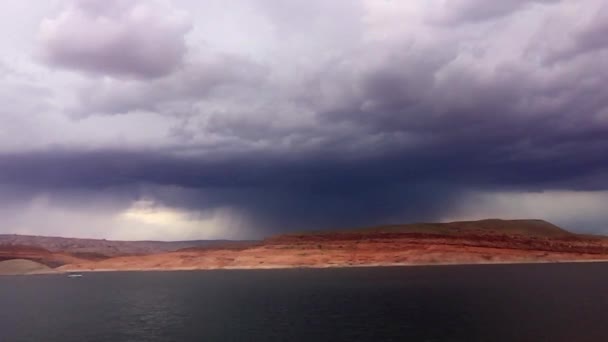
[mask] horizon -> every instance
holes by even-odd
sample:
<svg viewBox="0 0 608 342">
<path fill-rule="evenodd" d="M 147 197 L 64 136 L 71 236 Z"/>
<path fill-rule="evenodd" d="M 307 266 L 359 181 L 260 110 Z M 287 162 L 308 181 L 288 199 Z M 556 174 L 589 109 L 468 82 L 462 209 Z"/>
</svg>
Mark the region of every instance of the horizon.
<svg viewBox="0 0 608 342">
<path fill-rule="evenodd" d="M 7 34 L 0 38 L 0 97 L 4 105 L 0 115 L 0 233 L 132 241 L 247 240 L 306 230 L 428 222 L 466 221 L 490 217 L 509 219 L 532 216 L 576 233 L 608 235 L 608 159 L 608 97 L 603 90 L 608 84 L 608 24 L 608 4 L 600 0 L 513 0 L 490 2 L 483 0 L 378 1 L 368 0 L 275 2 L 243 0 L 233 2 L 181 0 L 60 0 L 43 2 L 28 0 L 17 3 L 1 3 L 0 8 L 7 18 L 1 25 Z"/>
<path fill-rule="evenodd" d="M 191 242 L 195 241 L 242 242 L 257 242 L 286 234 L 295 234 L 320 233 L 326 232 L 333 233 L 343 231 L 351 231 L 364 230 L 372 228 L 395 227 L 414 225 L 454 224 L 455 223 L 478 223 L 488 221 L 515 222 L 527 222 L 536 221 L 546 223 L 551 225 L 566 232 L 575 234 L 596 236 L 601 237 L 608 236 L 603 234 L 592 234 L 576 233 L 545 220 L 528 218 L 511 219 L 491 218 L 483 218 L 485 219 L 458 221 L 432 222 L 415 222 L 388 224 L 380 224 L 369 226 L 339 227 L 326 227 L 319 229 L 314 229 L 302 231 L 293 231 L 264 236 L 257 239 L 208 239 L 186 240 L 122 240 L 98 238 L 49 235 L 35 235 L 11 233 L 0 233 L 0 236 L 18 236 L 23 237 L 68 239 L 85 240 L 109 241 L 114 242 L 159 242 L 164 243 Z"/>
</svg>

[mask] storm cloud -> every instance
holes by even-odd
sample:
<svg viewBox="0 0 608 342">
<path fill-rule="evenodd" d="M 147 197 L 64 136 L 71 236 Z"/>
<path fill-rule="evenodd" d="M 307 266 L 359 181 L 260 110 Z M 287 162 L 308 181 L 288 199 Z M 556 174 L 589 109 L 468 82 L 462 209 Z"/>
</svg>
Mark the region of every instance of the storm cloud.
<svg viewBox="0 0 608 342">
<path fill-rule="evenodd" d="M 608 191 L 608 96 L 601 90 L 608 84 L 606 6 L 599 0 L 569 1 L 367 1 L 293 1 L 289 5 L 243 0 L 226 5 L 213 1 L 203 3 L 185 0 L 145 2 L 80 0 L 45 9 L 36 25 L 21 31 L 35 46 L 27 64 L 4 62 L 0 96 L 7 99 L 8 108 L 0 116 L 0 198 L 11 209 L 13 225 L 5 231 L 124 238 L 152 238 L 259 237 L 285 231 L 419 221 L 524 216 L 546 219 L 582 232 L 608 232 L 601 204 Z M 86 226 L 84 217 L 92 217 L 96 223 Z"/>
</svg>

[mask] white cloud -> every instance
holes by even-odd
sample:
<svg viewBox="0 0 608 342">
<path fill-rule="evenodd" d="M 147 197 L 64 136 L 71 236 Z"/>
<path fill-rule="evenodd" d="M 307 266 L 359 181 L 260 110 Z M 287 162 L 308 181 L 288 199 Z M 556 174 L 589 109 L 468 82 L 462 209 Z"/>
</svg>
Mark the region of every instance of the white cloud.
<svg viewBox="0 0 608 342">
<path fill-rule="evenodd" d="M 134 0 L 72 0 L 66 8 L 56 18 L 47 18 L 40 25 L 39 37 L 41 44 L 43 58 L 52 66 L 84 71 L 96 74 L 124 77 L 151 78 L 163 76 L 174 70 L 181 62 L 186 51 L 185 36 L 191 26 L 186 13 L 176 10 L 167 3 L 154 0 L 150 1 Z"/>
</svg>

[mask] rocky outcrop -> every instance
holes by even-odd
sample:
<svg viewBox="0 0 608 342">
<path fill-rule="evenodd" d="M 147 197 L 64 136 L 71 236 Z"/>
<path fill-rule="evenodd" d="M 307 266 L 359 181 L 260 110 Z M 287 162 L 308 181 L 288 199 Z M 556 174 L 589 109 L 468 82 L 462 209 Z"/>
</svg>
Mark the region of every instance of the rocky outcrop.
<svg viewBox="0 0 608 342">
<path fill-rule="evenodd" d="M 62 271 L 145 270 L 186 270 L 232 268 L 254 269 L 259 268 L 386 266 L 435 264 L 581 261 L 608 260 L 608 239 L 601 237 L 575 235 L 547 222 L 536 220 L 484 220 L 441 224 L 422 224 L 375 227 L 370 228 L 282 235 L 256 242 L 232 242 L 186 248 L 171 252 L 153 252 L 141 255 L 102 256 L 98 254 L 70 253 L 46 250 L 39 247 L 15 246 L 0 246 L 0 259 L 19 258 L 33 260 Z"/>
<path fill-rule="evenodd" d="M 535 220 L 532 225 L 526 226 L 524 221 L 502 222 L 492 221 L 493 230 L 476 227 L 472 222 L 466 222 L 464 229 L 457 223 L 447 224 L 447 228 L 436 224 L 427 227 L 421 226 L 393 229 L 371 229 L 284 235 L 271 238 L 258 244 L 236 248 L 189 249 L 153 255 L 112 258 L 100 261 L 67 265 L 61 268 L 67 270 L 180 270 L 231 268 L 253 269 L 258 268 L 320 267 L 381 266 L 437 264 L 576 261 L 608 260 L 608 242 L 602 238 L 578 236 Z M 447 233 L 441 230 L 456 229 Z M 482 227 L 489 223 L 483 220 Z M 516 227 L 524 222 L 524 226 Z"/>
<path fill-rule="evenodd" d="M 219 240 L 169 241 L 118 241 L 98 239 L 87 239 L 56 237 L 22 235 L 8 234 L 0 235 L 0 246 L 29 246 L 42 248 L 54 253 L 69 253 L 73 255 L 79 255 L 87 259 L 94 258 L 103 258 L 126 255 L 139 255 L 168 252 L 185 248 L 214 246 L 228 243 L 231 241 Z"/>
</svg>

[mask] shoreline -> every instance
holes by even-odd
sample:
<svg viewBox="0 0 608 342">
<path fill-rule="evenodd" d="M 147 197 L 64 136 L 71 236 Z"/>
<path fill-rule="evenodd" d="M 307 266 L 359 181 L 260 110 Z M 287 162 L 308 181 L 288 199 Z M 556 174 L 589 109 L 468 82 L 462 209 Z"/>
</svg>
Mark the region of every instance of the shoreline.
<svg viewBox="0 0 608 342">
<path fill-rule="evenodd" d="M 608 263 L 608 259 L 585 259 L 583 260 L 561 260 L 539 261 L 504 261 L 469 263 L 452 262 L 430 263 L 404 263 L 382 264 L 344 265 L 308 266 L 286 266 L 282 265 L 257 267 L 245 266 L 234 266 L 220 267 L 198 268 L 187 267 L 181 268 L 150 268 L 114 269 L 107 268 L 93 269 L 73 269 L 57 270 L 48 274 L 98 273 L 123 272 L 168 272 L 201 271 L 235 270 L 235 271 L 276 270 L 307 269 L 339 269 L 362 268 L 421 267 L 444 266 L 483 266 L 502 265 L 563 264 L 590 263 Z M 25 275 L 41 275 L 39 274 L 22 274 Z"/>
<path fill-rule="evenodd" d="M 72 250 L 67 245 L 49 244 L 53 251 L 37 246 L 6 245 L 0 252 L 2 260 L 20 258 L 39 264 L 25 268 L 17 267 L 12 273 L 26 274 L 33 270 L 47 270 L 52 266 L 52 272 L 64 273 L 119 272 L 152 272 L 228 270 L 317 269 L 344 268 L 450 266 L 538 264 L 608 262 L 608 238 L 594 238 L 570 233 L 543 221 L 521 221 L 484 220 L 478 221 L 437 224 L 419 224 L 305 234 L 279 235 L 254 245 L 249 244 L 227 245 L 185 248 L 172 251 L 150 251 L 142 254 L 98 254 L 90 244 L 86 253 Z M 108 246 L 102 244 L 96 248 L 101 251 Z M 4 268 L 0 272 L 6 274 L 12 268 Z M 78 239 L 73 244 L 78 246 Z"/>
</svg>

